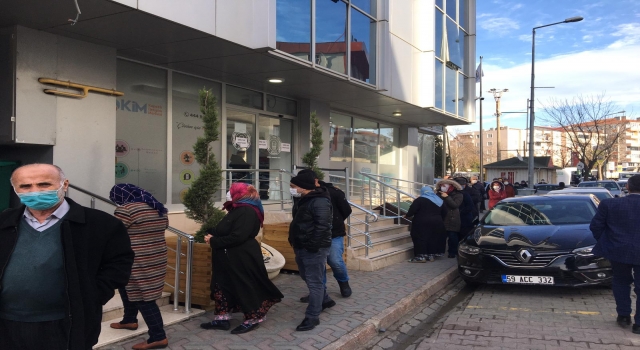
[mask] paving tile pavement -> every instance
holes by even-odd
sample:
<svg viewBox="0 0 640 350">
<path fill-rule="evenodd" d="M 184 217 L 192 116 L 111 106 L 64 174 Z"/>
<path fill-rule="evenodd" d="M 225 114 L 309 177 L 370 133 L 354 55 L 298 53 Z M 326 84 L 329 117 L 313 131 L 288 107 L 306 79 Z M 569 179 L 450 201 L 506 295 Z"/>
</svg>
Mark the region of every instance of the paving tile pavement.
<svg viewBox="0 0 640 350">
<path fill-rule="evenodd" d="M 165 328 L 170 344 L 169 349 L 199 350 L 220 349 L 322 349 L 365 323 L 402 300 L 455 266 L 456 260 L 444 257 L 430 263 L 413 264 L 405 262 L 395 264 L 374 272 L 349 271 L 350 279 L 353 295 L 348 298 L 341 298 L 336 280 L 330 275 L 328 279 L 328 292 L 338 305 L 324 311 L 320 318 L 321 324 L 312 331 L 296 333 L 295 328 L 303 319 L 306 305 L 298 301 L 300 297 L 309 293 L 305 285 L 298 275 L 280 274 L 273 281 L 285 296 L 282 302 L 274 306 L 267 315 L 267 319 L 258 329 L 243 335 L 231 335 L 229 331 L 203 330 L 199 328 L 199 324 L 211 320 L 213 311 L 179 324 L 169 326 Z M 145 340 L 147 337 L 139 337 L 102 347 L 101 350 L 117 350 L 130 349 L 133 345 Z M 232 328 L 241 322 L 242 314 L 235 314 L 232 323 Z"/>
<path fill-rule="evenodd" d="M 429 338 L 425 338 L 416 348 L 417 350 L 438 349 L 459 349 L 477 347 L 492 349 L 629 349 L 640 346 L 640 336 L 632 333 L 630 328 L 621 328 L 615 322 L 616 315 L 615 304 L 611 289 L 603 287 L 575 288 L 553 288 L 541 286 L 508 286 L 496 285 L 479 287 L 463 310 L 450 313 L 439 332 Z"/>
</svg>

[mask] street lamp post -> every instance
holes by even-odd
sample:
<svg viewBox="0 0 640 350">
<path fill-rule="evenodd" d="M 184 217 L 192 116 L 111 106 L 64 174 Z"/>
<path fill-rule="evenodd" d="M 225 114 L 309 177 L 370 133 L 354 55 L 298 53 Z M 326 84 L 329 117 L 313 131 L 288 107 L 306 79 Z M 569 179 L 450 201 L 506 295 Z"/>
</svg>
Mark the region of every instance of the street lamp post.
<svg viewBox="0 0 640 350">
<path fill-rule="evenodd" d="M 532 30 L 532 53 L 531 76 L 531 84 L 530 89 L 531 91 L 530 104 L 529 108 L 530 112 L 529 143 L 528 173 L 529 186 L 534 186 L 534 134 L 535 112 L 534 106 L 535 102 L 535 97 L 534 93 L 535 87 L 534 80 L 535 82 L 535 39 L 536 29 L 547 27 L 559 24 L 577 22 L 582 21 L 584 17 L 577 16 L 575 17 L 568 18 L 563 21 L 535 27 Z"/>
</svg>

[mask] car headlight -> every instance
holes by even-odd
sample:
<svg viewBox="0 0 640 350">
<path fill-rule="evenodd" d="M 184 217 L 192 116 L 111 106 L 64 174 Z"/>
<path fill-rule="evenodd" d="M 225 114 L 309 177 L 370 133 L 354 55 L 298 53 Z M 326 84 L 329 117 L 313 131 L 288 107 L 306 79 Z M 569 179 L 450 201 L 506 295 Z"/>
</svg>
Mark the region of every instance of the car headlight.
<svg viewBox="0 0 640 350">
<path fill-rule="evenodd" d="M 582 256 L 591 256 L 595 255 L 592 252 L 592 251 L 595 246 L 596 245 L 593 245 L 589 246 L 575 249 L 571 252 L 573 253 Z"/>
<path fill-rule="evenodd" d="M 480 248 L 473 246 L 471 246 L 465 243 L 460 243 L 458 248 L 459 252 L 464 253 L 470 255 L 476 255 L 480 253 Z"/>
</svg>

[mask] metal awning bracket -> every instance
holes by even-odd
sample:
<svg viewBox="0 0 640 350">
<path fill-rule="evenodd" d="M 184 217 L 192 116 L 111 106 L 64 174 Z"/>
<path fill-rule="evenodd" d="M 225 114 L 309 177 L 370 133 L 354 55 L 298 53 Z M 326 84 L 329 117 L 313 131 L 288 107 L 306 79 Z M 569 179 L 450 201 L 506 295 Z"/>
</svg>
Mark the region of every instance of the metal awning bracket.
<svg viewBox="0 0 640 350">
<path fill-rule="evenodd" d="M 75 93 L 66 91 L 62 91 L 54 89 L 46 89 L 42 90 L 47 94 L 61 96 L 77 98 L 86 98 L 89 92 L 95 92 L 115 96 L 124 96 L 124 93 L 113 89 L 109 89 L 81 84 L 70 82 L 72 81 L 64 81 L 48 78 L 39 78 L 38 81 L 44 84 L 56 85 L 64 88 L 75 89 L 79 90 L 83 93 Z"/>
</svg>

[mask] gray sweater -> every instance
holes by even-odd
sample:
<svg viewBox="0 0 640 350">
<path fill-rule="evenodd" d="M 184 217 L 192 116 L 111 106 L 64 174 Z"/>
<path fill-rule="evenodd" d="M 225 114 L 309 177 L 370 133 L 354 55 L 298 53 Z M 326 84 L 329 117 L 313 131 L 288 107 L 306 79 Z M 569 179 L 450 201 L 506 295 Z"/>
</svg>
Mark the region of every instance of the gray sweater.
<svg viewBox="0 0 640 350">
<path fill-rule="evenodd" d="M 24 322 L 42 322 L 64 319 L 66 312 L 66 289 L 63 246 L 61 240 L 61 220 L 51 227 L 41 232 L 31 227 L 23 218 L 19 225 L 17 243 L 4 272 L 1 283 L 3 287 L 0 291 L 0 319 Z"/>
</svg>

